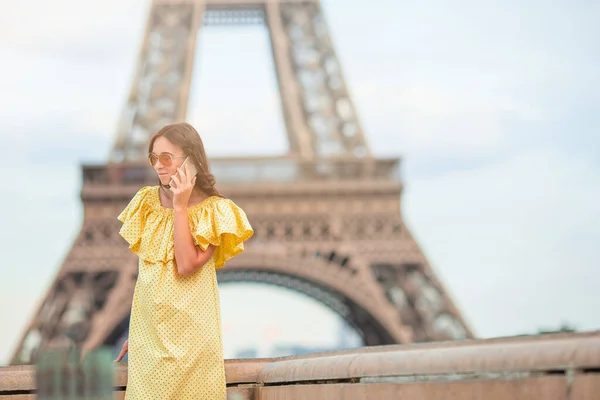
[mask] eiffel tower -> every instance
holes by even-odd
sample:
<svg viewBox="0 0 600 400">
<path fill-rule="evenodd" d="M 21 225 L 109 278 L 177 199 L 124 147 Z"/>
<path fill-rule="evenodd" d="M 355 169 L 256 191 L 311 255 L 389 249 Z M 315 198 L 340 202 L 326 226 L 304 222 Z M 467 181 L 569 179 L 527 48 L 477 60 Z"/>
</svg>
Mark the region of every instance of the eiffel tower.
<svg viewBox="0 0 600 400">
<path fill-rule="evenodd" d="M 260 282 L 289 288 L 314 298 L 341 316 L 361 335 L 365 346 L 472 338 L 472 333 L 402 220 L 400 200 L 403 186 L 398 174 L 400 160 L 373 157 L 358 119 L 318 0 L 153 0 L 131 90 L 117 132 L 115 143 L 106 165 L 82 165 L 84 218 L 82 227 L 53 282 L 26 329 L 12 357 L 12 364 L 34 363 L 40 350 L 62 343 L 74 343 L 86 350 L 102 345 L 114 345 L 127 334 L 132 295 L 137 274 L 137 259 L 118 234 L 119 223 L 115 218 L 142 185 L 156 185 L 156 178 L 146 162 L 146 147 L 150 136 L 166 123 L 185 120 L 197 37 L 203 25 L 263 24 L 268 29 L 290 152 L 280 157 L 212 159 L 211 166 L 220 190 L 245 209 L 256 232 L 243 253 L 218 272 L 219 282 Z"/>
</svg>

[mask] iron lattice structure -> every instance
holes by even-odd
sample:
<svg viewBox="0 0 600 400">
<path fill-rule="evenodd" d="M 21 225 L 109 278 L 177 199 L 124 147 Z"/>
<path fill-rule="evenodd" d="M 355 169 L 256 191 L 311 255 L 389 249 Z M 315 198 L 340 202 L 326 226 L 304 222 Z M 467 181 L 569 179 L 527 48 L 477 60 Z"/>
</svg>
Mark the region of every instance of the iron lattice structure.
<svg viewBox="0 0 600 400">
<path fill-rule="evenodd" d="M 372 157 L 342 73 L 318 0 L 155 0 L 152 4 L 134 78 L 109 159 L 106 165 L 84 165 L 81 195 L 84 206 L 83 225 L 54 280 L 23 335 L 11 363 L 34 363 L 37 351 L 63 343 L 75 343 L 86 349 L 115 344 L 126 332 L 137 271 L 137 258 L 118 234 L 119 224 L 116 217 L 140 186 L 156 183 L 153 171 L 146 166 L 146 146 L 150 136 L 166 123 L 185 120 L 198 32 L 203 25 L 224 24 L 264 24 L 268 29 L 290 149 L 286 156 L 263 158 L 224 158 L 211 160 L 220 190 L 245 209 L 256 232 L 243 253 L 218 272 L 219 282 L 261 282 L 285 287 L 313 297 L 343 317 L 362 337 L 365 345 L 372 345 L 472 338 L 472 333 L 405 225 L 401 216 L 399 160 Z"/>
</svg>

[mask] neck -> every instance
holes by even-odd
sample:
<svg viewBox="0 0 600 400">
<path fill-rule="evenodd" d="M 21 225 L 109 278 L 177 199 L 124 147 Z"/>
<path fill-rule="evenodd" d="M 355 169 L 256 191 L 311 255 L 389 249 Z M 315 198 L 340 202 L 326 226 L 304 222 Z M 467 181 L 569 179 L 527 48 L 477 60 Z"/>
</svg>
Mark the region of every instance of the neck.
<svg viewBox="0 0 600 400">
<path fill-rule="evenodd" d="M 166 185 L 160 184 L 160 186 L 165 196 L 166 197 L 171 200 L 173 199 L 173 194 L 170 189 L 170 185 Z M 205 198 L 209 196 L 204 194 L 200 192 L 194 187 L 192 191 L 191 198 Z"/>
<path fill-rule="evenodd" d="M 173 195 L 173 193 L 168 189 L 170 189 L 170 185 L 167 184 L 167 185 L 160 184 L 161 190 L 162 188 L 163 193 L 167 198 L 172 199 Z"/>
</svg>

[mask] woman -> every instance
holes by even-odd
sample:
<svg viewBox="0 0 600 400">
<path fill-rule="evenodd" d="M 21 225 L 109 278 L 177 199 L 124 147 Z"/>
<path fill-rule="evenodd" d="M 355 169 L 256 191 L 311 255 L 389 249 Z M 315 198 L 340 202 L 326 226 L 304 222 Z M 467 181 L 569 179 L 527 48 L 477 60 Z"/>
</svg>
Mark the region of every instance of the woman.
<svg viewBox="0 0 600 400">
<path fill-rule="evenodd" d="M 243 251 L 243 242 L 252 236 L 253 231 L 243 210 L 216 190 L 214 177 L 210 172 L 202 141 L 196 130 L 186 122 L 164 126 L 149 142 L 149 161 L 159 178 L 159 185 L 140 189 L 118 218 L 123 223 L 120 233 L 129 244 L 129 249 L 139 256 L 139 272 L 134 294 L 130 320 L 129 337 L 116 361 L 120 361 L 131 346 L 128 361 L 128 378 L 126 400 L 167 400 L 204 399 L 211 400 L 226 399 L 226 387 L 222 349 L 219 296 L 215 270 L 222 267 L 226 261 Z M 197 175 L 191 176 L 189 163 L 197 168 Z M 186 166 L 181 167 L 187 157 Z"/>
</svg>

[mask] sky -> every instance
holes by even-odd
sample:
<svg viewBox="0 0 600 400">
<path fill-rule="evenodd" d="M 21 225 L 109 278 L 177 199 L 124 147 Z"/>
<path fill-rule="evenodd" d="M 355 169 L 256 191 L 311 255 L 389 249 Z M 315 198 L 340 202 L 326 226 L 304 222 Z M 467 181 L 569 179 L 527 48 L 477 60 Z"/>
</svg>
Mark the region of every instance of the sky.
<svg viewBox="0 0 600 400">
<path fill-rule="evenodd" d="M 375 156 L 402 156 L 403 216 L 428 258 L 478 336 L 487 337 L 527 333 L 568 323 L 581 330 L 600 329 L 600 295 L 597 290 L 600 231 L 600 109 L 600 3 L 591 1 L 479 1 L 473 0 L 414 2 L 378 1 L 322 0 L 331 35 L 362 124 Z M 0 143 L 4 152 L 0 169 L 4 182 L 0 204 L 4 221 L 0 236 L 0 363 L 5 362 L 74 240 L 82 221 L 80 163 L 106 161 L 129 88 L 149 4 L 149 0 L 56 1 L 25 0 L 4 4 L 0 19 Z M 201 131 L 209 156 L 274 154 L 286 152 L 287 147 L 266 31 L 262 27 L 230 28 L 211 27 L 200 31 L 188 118 Z M 266 337 L 317 344 L 334 340 L 335 316 L 311 299 L 266 286 L 233 285 L 222 288 L 222 300 L 226 355 L 239 346 L 265 342 Z M 257 309 L 261 309 L 262 333 L 249 338 L 243 334 Z M 295 315 L 306 315 L 312 323 L 300 322 Z"/>
</svg>

